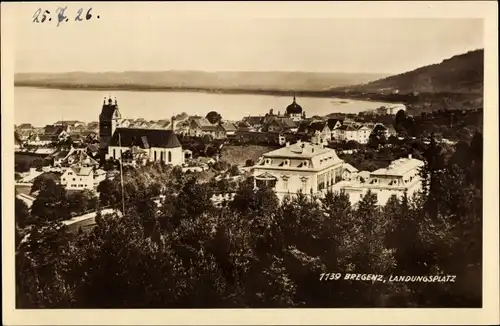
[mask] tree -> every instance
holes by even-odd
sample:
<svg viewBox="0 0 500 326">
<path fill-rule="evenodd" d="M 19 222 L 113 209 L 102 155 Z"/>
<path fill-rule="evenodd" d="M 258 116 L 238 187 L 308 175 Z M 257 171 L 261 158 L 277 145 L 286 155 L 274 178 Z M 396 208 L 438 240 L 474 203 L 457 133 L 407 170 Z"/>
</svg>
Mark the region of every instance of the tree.
<svg viewBox="0 0 500 326">
<path fill-rule="evenodd" d="M 373 149 L 378 149 L 380 142 L 378 138 L 375 134 L 370 134 L 368 142 L 368 146 Z"/>
<path fill-rule="evenodd" d="M 211 111 L 207 113 L 206 118 L 209 122 L 213 124 L 220 123 L 222 119 L 222 117 L 220 114 L 215 111 Z"/>
<path fill-rule="evenodd" d="M 27 160 L 23 160 L 19 159 L 21 160 L 15 162 L 15 171 L 20 173 L 27 172 L 30 170 L 30 164 Z"/>
<path fill-rule="evenodd" d="M 245 163 L 246 168 L 247 167 L 250 167 L 254 165 L 255 165 L 255 161 L 251 159 L 247 159 Z"/>
<path fill-rule="evenodd" d="M 228 170 L 229 175 L 233 177 L 233 176 L 237 176 L 241 174 L 241 173 L 238 166 L 236 165 L 232 165 Z"/>
<path fill-rule="evenodd" d="M 396 113 L 395 118 L 394 127 L 396 131 L 398 134 L 406 130 L 406 120 L 407 118 L 405 110 L 400 110 Z"/>
<path fill-rule="evenodd" d="M 30 218 L 30 214 L 29 209 L 25 203 L 20 199 L 19 198 L 15 198 L 15 222 L 17 227 L 20 228 L 25 228 L 29 222 Z"/>
<path fill-rule="evenodd" d="M 212 157 L 216 156 L 219 152 L 219 150 L 216 146 L 210 145 L 208 145 L 205 150 L 204 152 L 207 157 Z"/>
<path fill-rule="evenodd" d="M 56 184 L 54 180 L 48 179 L 45 184 L 45 185 L 40 191 L 31 208 L 31 212 L 34 217 L 43 221 L 61 221 L 69 218 L 70 212 L 65 189 L 60 185 Z"/>
<path fill-rule="evenodd" d="M 69 195 L 67 199 L 69 204 L 69 208 L 71 212 L 79 214 L 89 210 L 95 209 L 97 204 L 97 199 L 91 191 L 87 190 L 82 191 L 74 192 Z"/>
<path fill-rule="evenodd" d="M 206 185 L 198 183 L 194 177 L 192 177 L 183 185 L 177 197 L 175 206 L 178 214 L 178 218 L 183 219 L 185 218 L 194 219 L 201 215 L 207 210 L 212 207 L 212 203 Z"/>
<path fill-rule="evenodd" d="M 424 152 L 423 155 L 425 159 L 424 165 L 420 172 L 420 177 L 422 181 L 422 188 L 423 192 L 426 197 L 426 208 L 432 217 L 437 217 L 442 189 L 439 183 L 439 178 L 445 166 L 444 158 L 442 154 L 442 149 L 433 137 L 432 138 L 427 148 Z"/>
<path fill-rule="evenodd" d="M 257 190 L 254 189 L 254 183 L 252 178 L 248 178 L 241 183 L 236 192 L 232 202 L 230 204 L 233 210 L 243 213 L 248 216 L 254 216 L 255 213 L 261 214 L 265 213 L 269 214 L 276 211 L 279 206 L 279 202 L 273 190 L 268 187 L 262 187 Z"/>
<path fill-rule="evenodd" d="M 35 179 L 31 188 L 30 193 L 34 193 L 34 192 L 43 190 L 45 188 L 49 185 L 55 184 L 59 176 L 59 174 L 51 173 L 44 173 L 35 178 Z"/>
<path fill-rule="evenodd" d="M 97 188 L 97 192 L 99 192 L 99 200 L 101 206 L 105 206 L 114 205 L 121 202 L 121 190 L 117 181 L 113 180 L 105 179 L 99 183 Z"/>
</svg>

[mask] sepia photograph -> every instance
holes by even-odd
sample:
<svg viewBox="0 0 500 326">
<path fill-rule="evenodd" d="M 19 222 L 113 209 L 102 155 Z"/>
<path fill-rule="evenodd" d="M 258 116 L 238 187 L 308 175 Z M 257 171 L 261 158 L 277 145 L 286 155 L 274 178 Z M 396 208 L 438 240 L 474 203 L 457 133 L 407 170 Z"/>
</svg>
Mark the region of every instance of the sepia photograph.
<svg viewBox="0 0 500 326">
<path fill-rule="evenodd" d="M 416 16 L 402 3 L 312 3 L 289 3 L 69 2 L 2 3 L 2 20 L 10 14 L 9 24 L 2 22 L 2 235 L 9 234 L 9 274 L 10 306 L 15 313 L 77 310 L 104 309 L 154 309 L 158 311 L 213 311 L 211 323 L 223 309 L 249 314 L 272 308 L 282 314 L 331 309 L 323 323 L 333 323 L 337 308 L 356 315 L 368 308 L 465 308 L 486 309 L 486 291 L 498 299 L 498 273 L 498 56 L 496 16 L 485 14 L 496 10 L 496 3 L 480 2 L 475 16 L 470 3 L 415 4 Z M 8 27 L 10 45 L 3 37 Z M 494 250 L 487 260 L 486 250 Z"/>
</svg>

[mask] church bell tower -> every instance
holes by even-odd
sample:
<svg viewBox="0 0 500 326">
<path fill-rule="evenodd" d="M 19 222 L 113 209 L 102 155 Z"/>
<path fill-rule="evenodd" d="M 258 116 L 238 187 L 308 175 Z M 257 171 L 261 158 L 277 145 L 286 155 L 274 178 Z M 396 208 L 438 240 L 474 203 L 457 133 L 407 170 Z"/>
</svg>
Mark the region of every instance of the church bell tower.
<svg viewBox="0 0 500 326">
<path fill-rule="evenodd" d="M 108 145 L 111 138 L 114 132 L 121 122 L 121 114 L 118 108 L 117 101 L 115 97 L 114 103 L 110 96 L 108 99 L 104 98 L 102 109 L 99 118 L 99 127 L 100 149 L 100 157 L 101 165 L 105 160 L 105 156 L 108 151 Z"/>
</svg>

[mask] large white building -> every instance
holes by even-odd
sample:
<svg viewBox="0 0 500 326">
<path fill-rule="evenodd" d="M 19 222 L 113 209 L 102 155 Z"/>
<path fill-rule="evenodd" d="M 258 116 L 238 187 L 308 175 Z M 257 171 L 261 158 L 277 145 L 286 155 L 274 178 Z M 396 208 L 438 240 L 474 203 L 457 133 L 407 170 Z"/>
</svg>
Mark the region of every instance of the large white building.
<svg viewBox="0 0 500 326">
<path fill-rule="evenodd" d="M 332 135 L 335 140 L 342 141 L 355 141 L 361 144 L 365 144 L 368 143 L 369 137 L 372 131 L 372 129 L 367 126 L 361 125 L 362 126 L 350 125 L 344 125 L 338 128 L 337 128 L 332 131 Z"/>
<path fill-rule="evenodd" d="M 343 172 L 343 166 L 344 162 L 338 158 L 335 150 L 313 143 L 299 141 L 291 146 L 288 142 L 285 147 L 264 154 L 260 161 L 254 167 L 254 178 L 256 187 L 266 184 L 272 187 L 280 199 L 287 195 L 295 195 L 299 193 L 315 195 L 320 195 L 325 193 L 341 180 Z"/>
<path fill-rule="evenodd" d="M 387 168 L 383 168 L 372 172 L 363 171 L 356 174 L 349 180 L 344 180 L 336 185 L 338 190 L 343 189 L 350 198 L 351 204 L 356 204 L 369 190 L 377 196 L 378 205 L 385 205 L 391 196 L 395 195 L 396 197 L 401 198 L 406 190 L 408 198 L 421 189 L 421 180 L 419 174 L 419 170 L 425 163 L 420 160 L 410 157 L 406 158 L 401 158 L 392 162 Z"/>
<path fill-rule="evenodd" d="M 315 143 L 304 142 L 300 141 L 292 145 L 288 144 L 284 147 L 265 154 L 253 169 L 254 183 L 256 188 L 265 185 L 272 187 L 281 200 L 287 195 L 293 196 L 301 193 L 314 196 L 321 197 L 329 191 L 337 191 L 344 190 L 350 199 L 351 204 L 355 205 L 369 190 L 376 195 L 379 205 L 384 205 L 393 194 L 400 198 L 406 191 L 409 197 L 421 188 L 421 184 L 419 176 L 419 168 L 425 163 L 412 157 L 395 160 L 386 168 L 377 170 L 373 172 L 359 171 L 339 158 L 334 150 Z"/>
</svg>

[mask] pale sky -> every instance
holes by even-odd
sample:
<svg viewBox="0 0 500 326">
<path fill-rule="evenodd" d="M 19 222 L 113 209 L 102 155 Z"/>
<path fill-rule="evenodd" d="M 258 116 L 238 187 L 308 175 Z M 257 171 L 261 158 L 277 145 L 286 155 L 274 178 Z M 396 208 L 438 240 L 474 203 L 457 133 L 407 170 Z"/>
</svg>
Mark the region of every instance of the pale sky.
<svg viewBox="0 0 500 326">
<path fill-rule="evenodd" d="M 401 73 L 421 66 L 439 62 L 454 55 L 484 47 L 483 32 L 483 21 L 479 19 L 445 19 L 343 18 L 339 17 L 327 18 L 296 17 L 248 14 L 244 7 L 234 7 L 229 14 L 218 4 L 184 4 L 155 2 L 129 5 L 122 3 L 92 4 L 94 17 L 89 21 L 75 22 L 76 11 L 86 3 L 68 2 L 66 13 L 71 20 L 57 27 L 55 11 L 59 5 L 54 3 L 41 4 L 31 3 L 20 4 L 16 8 L 14 36 L 15 42 L 15 72 L 121 71 L 140 70 L 270 71 L 299 71 L 365 73 Z M 32 16 L 40 5 L 52 12 L 52 22 L 40 24 L 32 24 Z M 270 12 L 261 4 L 261 12 Z"/>
</svg>

